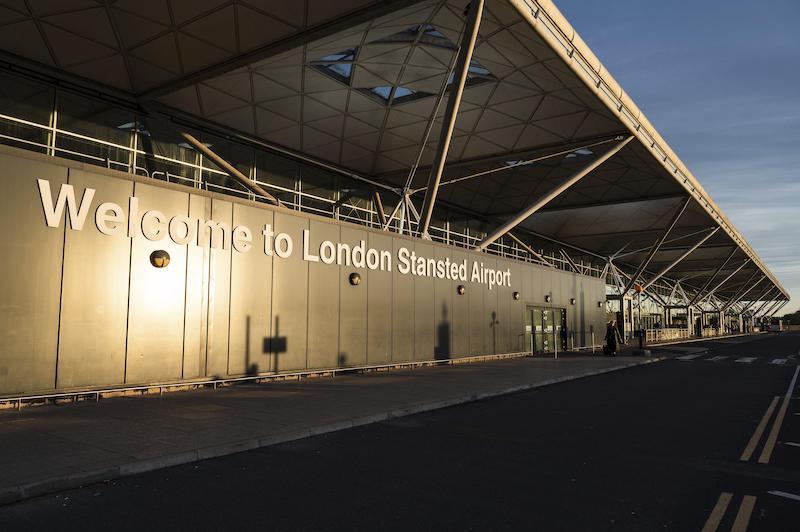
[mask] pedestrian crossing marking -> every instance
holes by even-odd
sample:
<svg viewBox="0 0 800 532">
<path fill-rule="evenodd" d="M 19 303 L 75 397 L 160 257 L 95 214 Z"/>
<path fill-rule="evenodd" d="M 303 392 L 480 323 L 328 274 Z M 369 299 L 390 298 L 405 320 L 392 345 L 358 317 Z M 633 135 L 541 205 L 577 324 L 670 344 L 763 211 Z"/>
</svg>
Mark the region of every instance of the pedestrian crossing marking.
<svg viewBox="0 0 800 532">
<path fill-rule="evenodd" d="M 721 361 L 726 359 L 730 357 L 726 356 L 715 356 L 707 360 L 710 361 Z"/>
<path fill-rule="evenodd" d="M 701 354 L 691 354 L 687 355 L 684 355 L 676 358 L 679 360 L 682 360 L 687 361 L 695 359 L 701 356 Z"/>
<path fill-rule="evenodd" d="M 770 361 L 770 364 L 783 365 L 785 365 L 787 361 L 787 359 L 783 358 L 777 358 Z"/>
<path fill-rule="evenodd" d="M 751 363 L 756 360 L 756 357 L 743 357 L 736 359 L 736 361 L 734 362 L 741 363 Z"/>
</svg>

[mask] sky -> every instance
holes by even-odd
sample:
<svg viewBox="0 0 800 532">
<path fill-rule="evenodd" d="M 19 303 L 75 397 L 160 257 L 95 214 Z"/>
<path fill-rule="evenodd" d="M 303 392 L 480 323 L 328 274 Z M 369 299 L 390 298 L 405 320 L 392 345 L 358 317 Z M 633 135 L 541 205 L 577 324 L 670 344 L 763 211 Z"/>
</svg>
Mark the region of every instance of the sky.
<svg viewBox="0 0 800 532">
<path fill-rule="evenodd" d="M 613 0 L 555 0 L 558 8 L 696 177 L 787 290 L 793 299 L 779 314 L 800 309 L 800 97 L 800 0 L 766 0 L 762 2 L 735 0 Z"/>
</svg>

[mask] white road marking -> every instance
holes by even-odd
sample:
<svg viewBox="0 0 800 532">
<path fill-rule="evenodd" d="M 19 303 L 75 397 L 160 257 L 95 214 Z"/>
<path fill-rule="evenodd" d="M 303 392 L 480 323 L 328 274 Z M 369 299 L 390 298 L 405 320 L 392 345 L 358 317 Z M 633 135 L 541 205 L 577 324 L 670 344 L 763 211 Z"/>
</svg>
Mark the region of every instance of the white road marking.
<svg viewBox="0 0 800 532">
<path fill-rule="evenodd" d="M 751 363 L 756 360 L 756 357 L 743 357 L 735 360 L 735 362 L 740 363 Z"/>
<path fill-rule="evenodd" d="M 771 361 L 770 364 L 783 365 L 785 365 L 787 361 L 787 359 L 783 358 L 776 358 Z"/>
<path fill-rule="evenodd" d="M 800 443 L 790 442 L 781 442 L 784 443 L 786 445 L 797 447 L 800 447 Z"/>
<path fill-rule="evenodd" d="M 786 398 L 790 398 L 795 388 L 796 382 L 797 382 L 798 374 L 800 371 L 800 366 L 798 366 L 795 371 L 794 375 L 785 396 Z"/>
<path fill-rule="evenodd" d="M 715 356 L 706 360 L 711 361 L 721 361 L 726 359 L 730 357 L 727 356 Z"/>
<path fill-rule="evenodd" d="M 797 501 L 800 501 L 800 495 L 796 495 L 791 493 L 775 490 L 771 490 L 773 491 L 768 491 L 768 493 L 774 495 L 786 498 Z"/>
<path fill-rule="evenodd" d="M 690 355 L 686 355 L 678 357 L 676 358 L 679 360 L 689 361 L 697 358 L 701 356 L 701 354 L 688 354 Z"/>
</svg>

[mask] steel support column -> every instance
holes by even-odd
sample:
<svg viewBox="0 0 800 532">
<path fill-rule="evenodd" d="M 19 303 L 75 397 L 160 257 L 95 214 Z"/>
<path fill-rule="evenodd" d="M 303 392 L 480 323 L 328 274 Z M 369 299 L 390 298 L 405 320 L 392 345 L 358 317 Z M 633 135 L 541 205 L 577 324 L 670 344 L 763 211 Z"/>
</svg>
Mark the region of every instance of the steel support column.
<svg viewBox="0 0 800 532">
<path fill-rule="evenodd" d="M 387 226 L 387 221 L 383 205 L 380 194 L 376 189 L 373 193 L 373 201 L 375 208 L 381 227 Z"/>
<path fill-rule="evenodd" d="M 788 304 L 788 300 L 784 300 L 778 307 L 771 311 L 771 312 L 768 316 L 768 317 L 772 317 L 773 316 L 778 312 L 787 304 Z"/>
<path fill-rule="evenodd" d="M 198 151 L 210 159 L 219 166 L 235 180 L 252 192 L 264 198 L 272 204 L 280 206 L 281 204 L 276 198 L 269 193 L 262 187 L 250 179 L 205 145 L 190 134 L 186 132 L 180 132 L 183 138 Z"/>
<path fill-rule="evenodd" d="M 712 275 L 706 282 L 697 292 L 693 298 L 689 301 L 689 306 L 692 306 L 706 289 L 713 281 L 719 273 L 727 264 L 731 260 L 735 254 L 739 249 L 736 245 L 731 252 L 726 258 L 720 266 L 716 269 Z"/>
<path fill-rule="evenodd" d="M 690 204 L 692 197 L 688 196 L 682 204 L 680 205 L 667 228 L 658 240 L 654 244 L 646 257 L 639 266 L 634 274 L 626 285 L 623 293 L 627 293 L 633 286 L 647 267 L 664 242 L 668 237 L 670 233 Z"/>
<path fill-rule="evenodd" d="M 722 286 L 730 279 L 735 275 L 745 266 L 750 263 L 750 259 L 748 258 L 737 268 L 733 272 L 727 276 L 711 290 L 703 296 L 703 300 L 704 299 L 708 298 L 715 294 L 716 290 Z"/>
<path fill-rule="evenodd" d="M 763 312 L 762 317 L 764 317 L 768 316 L 773 309 L 777 308 L 777 307 L 781 302 L 780 300 L 776 300 L 772 302 L 772 304 L 767 307 Z"/>
<path fill-rule="evenodd" d="M 519 245 L 526 251 L 544 264 L 549 265 L 547 266 L 555 267 L 555 265 L 547 260 L 540 254 L 534 250 L 513 234 L 509 232 L 508 236 Z"/>
<path fill-rule="evenodd" d="M 729 303 L 729 305 L 737 303 L 741 300 L 767 278 L 767 275 L 762 275 L 762 277 L 752 285 L 749 284 L 753 277 L 761 271 L 756 271 L 737 294 L 733 297 Z M 746 287 L 749 286 L 749 288 Z"/>
<path fill-rule="evenodd" d="M 473 52 L 477 38 L 485 0 L 472 0 L 469 5 L 466 24 L 458 54 L 454 71 L 454 77 L 446 107 L 441 131 L 429 178 L 424 201 L 421 211 L 420 236 L 427 237 L 428 230 L 439 185 L 444 168 L 454 127 L 456 120 Z"/>
<path fill-rule="evenodd" d="M 653 283 L 659 279 L 675 267 L 699 247 L 717 233 L 720 229 L 718 226 L 711 231 L 699 241 L 690 248 L 671 263 L 658 272 L 658 273 L 643 285 L 643 288 L 646 289 Z"/>
<path fill-rule="evenodd" d="M 733 296 L 730 298 L 724 307 L 723 311 L 738 302 L 740 297 L 750 284 L 750 283 L 760 272 L 760 270 L 755 270 L 751 275 L 742 285 L 741 289 Z"/>
<path fill-rule="evenodd" d="M 569 178 L 560 185 L 556 187 L 534 203 L 524 209 L 485 238 L 475 249 L 478 250 L 483 250 L 490 244 L 518 225 L 555 198 L 581 179 L 590 173 L 618 152 L 634 138 L 630 136 L 620 142 L 615 146 Z"/>
<path fill-rule="evenodd" d="M 775 289 L 774 285 L 773 287 L 768 287 L 766 291 L 762 292 L 756 299 L 752 300 L 743 308 L 742 312 L 746 312 L 752 306 L 760 301 L 764 301 L 764 298 Z"/>
<path fill-rule="evenodd" d="M 764 302 L 758 308 L 758 309 L 753 312 L 753 316 L 756 317 L 764 308 L 773 303 L 773 300 L 769 299 L 765 299 L 767 300 L 761 300 Z M 769 292 L 771 294 L 774 289 Z"/>
</svg>

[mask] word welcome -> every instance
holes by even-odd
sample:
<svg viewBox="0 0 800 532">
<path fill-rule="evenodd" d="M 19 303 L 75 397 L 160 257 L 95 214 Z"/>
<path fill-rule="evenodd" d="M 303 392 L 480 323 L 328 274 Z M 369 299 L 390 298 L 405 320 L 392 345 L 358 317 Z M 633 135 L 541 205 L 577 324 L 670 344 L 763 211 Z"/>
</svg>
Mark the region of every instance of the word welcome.
<svg viewBox="0 0 800 532">
<path fill-rule="evenodd" d="M 111 202 L 100 203 L 94 210 L 94 225 L 103 236 L 125 235 L 129 238 L 143 237 L 151 241 L 159 241 L 166 238 L 179 245 L 193 245 L 226 250 L 233 249 L 240 253 L 248 253 L 255 247 L 253 230 L 243 225 L 231 226 L 224 222 L 178 215 L 169 217 L 158 209 L 140 212 L 139 199 L 133 196 L 128 199 L 127 214 L 121 205 Z M 490 290 L 496 286 L 511 287 L 511 269 L 501 270 L 484 267 L 483 263 L 473 261 L 470 267 L 467 258 L 461 262 L 423 257 L 405 247 L 399 247 L 394 258 L 390 251 L 368 247 L 363 239 L 354 245 L 326 240 L 314 246 L 311 232 L 306 228 L 302 233 L 302 259 L 306 261 L 392 272 L 395 259 L 397 271 L 402 274 L 485 284 Z M 47 226 L 58 229 L 66 218 L 70 230 L 81 231 L 92 209 L 96 189 L 86 188 L 79 202 L 76 198 L 74 187 L 63 183 L 54 202 L 49 181 L 38 178 L 37 183 Z M 296 246 L 291 235 L 281 232 L 275 232 L 270 224 L 265 224 L 260 232 L 263 244 L 258 246 L 267 255 L 284 259 L 293 255 Z"/>
</svg>

